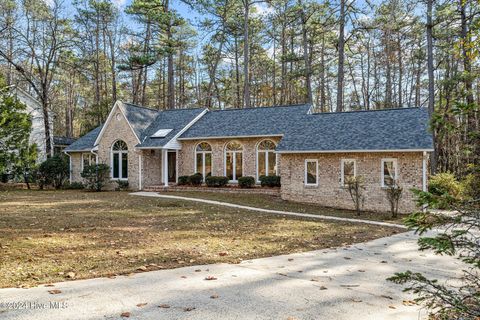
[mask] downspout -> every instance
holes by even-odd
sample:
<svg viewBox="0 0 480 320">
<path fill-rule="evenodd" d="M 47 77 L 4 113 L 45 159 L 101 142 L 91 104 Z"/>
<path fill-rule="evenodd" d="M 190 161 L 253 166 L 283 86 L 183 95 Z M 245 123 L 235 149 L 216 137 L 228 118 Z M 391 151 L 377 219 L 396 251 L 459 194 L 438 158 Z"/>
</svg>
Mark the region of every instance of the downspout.
<svg viewBox="0 0 480 320">
<path fill-rule="evenodd" d="M 142 190 L 143 188 L 143 180 L 142 182 L 143 176 L 142 172 L 143 166 L 142 162 L 143 160 L 142 154 L 140 149 L 139 158 L 139 179 L 138 186 L 139 190 Z"/>
</svg>

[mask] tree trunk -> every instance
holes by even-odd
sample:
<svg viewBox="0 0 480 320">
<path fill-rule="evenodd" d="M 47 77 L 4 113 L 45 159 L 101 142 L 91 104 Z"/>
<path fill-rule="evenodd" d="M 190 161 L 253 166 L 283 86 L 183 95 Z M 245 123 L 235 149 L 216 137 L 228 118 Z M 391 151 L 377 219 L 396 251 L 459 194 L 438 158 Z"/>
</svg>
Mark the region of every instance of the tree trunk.
<svg viewBox="0 0 480 320">
<path fill-rule="evenodd" d="M 427 58 L 428 80 L 428 109 L 431 120 L 434 112 L 434 89 L 434 73 L 433 50 L 433 24 L 432 20 L 433 10 L 433 0 L 427 0 L 427 23 L 426 27 L 427 45 Z M 434 149 L 431 155 L 430 160 L 430 165 L 431 173 L 434 174 L 436 173 L 437 163 L 437 150 L 436 143 L 435 130 L 432 130 Z"/>
<path fill-rule="evenodd" d="M 338 63 L 337 86 L 337 112 L 341 112 L 345 109 L 343 107 L 344 89 L 344 50 L 345 40 L 344 36 L 345 20 L 345 0 L 340 0 L 340 11 L 339 26 L 338 49 Z"/>
<path fill-rule="evenodd" d="M 244 26 L 243 30 L 244 36 L 244 104 L 244 108 L 250 107 L 250 88 L 249 65 L 249 16 L 250 0 L 244 0 Z"/>
<path fill-rule="evenodd" d="M 311 105 L 313 101 L 312 89 L 311 84 L 311 73 L 310 58 L 308 48 L 307 28 L 306 23 L 307 25 L 307 20 L 304 7 L 303 6 L 302 0 L 298 1 L 300 7 L 301 13 L 302 35 L 303 55 L 305 72 L 304 77 L 305 75 L 306 103 Z"/>
</svg>

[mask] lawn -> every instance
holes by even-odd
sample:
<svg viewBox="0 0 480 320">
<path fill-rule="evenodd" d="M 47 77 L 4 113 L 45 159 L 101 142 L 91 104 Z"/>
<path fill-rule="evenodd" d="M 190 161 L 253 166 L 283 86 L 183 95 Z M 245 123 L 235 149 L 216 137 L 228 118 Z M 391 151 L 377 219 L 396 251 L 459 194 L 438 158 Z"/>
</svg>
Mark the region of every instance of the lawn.
<svg viewBox="0 0 480 320">
<path fill-rule="evenodd" d="M 396 229 L 369 225 L 321 221 L 278 216 L 190 202 L 131 196 L 124 192 L 44 191 L 0 191 L 0 287 L 23 287 L 65 280 L 108 276 L 191 265 L 224 262 L 237 263 L 241 260 L 344 245 L 385 236 L 401 231 Z"/>
<path fill-rule="evenodd" d="M 302 213 L 304 213 L 333 216 L 339 217 L 354 218 L 403 224 L 404 215 L 400 215 L 396 218 L 392 218 L 390 212 L 362 212 L 360 216 L 357 216 L 355 211 L 351 210 L 343 210 L 321 206 L 316 204 L 311 204 L 301 203 L 283 200 L 278 196 L 271 195 L 257 194 L 221 193 L 194 191 L 176 191 L 174 192 L 163 192 L 162 194 L 183 196 L 188 197 L 220 201 L 267 209 L 280 210 Z"/>
</svg>

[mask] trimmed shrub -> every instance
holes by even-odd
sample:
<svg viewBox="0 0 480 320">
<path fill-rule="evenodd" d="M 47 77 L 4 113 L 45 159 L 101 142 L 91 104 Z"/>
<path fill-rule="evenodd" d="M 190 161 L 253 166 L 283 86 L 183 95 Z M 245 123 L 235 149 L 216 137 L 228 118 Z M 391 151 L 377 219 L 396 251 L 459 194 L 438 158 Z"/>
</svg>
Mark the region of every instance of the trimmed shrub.
<svg viewBox="0 0 480 320">
<path fill-rule="evenodd" d="M 110 167 L 105 164 L 96 164 L 92 165 L 85 166 L 83 172 L 82 170 L 81 175 L 85 180 L 85 187 L 90 190 L 100 192 L 105 185 L 109 176 L 110 171 Z"/>
<path fill-rule="evenodd" d="M 84 189 L 84 186 L 82 182 L 71 182 L 73 183 L 68 183 L 64 185 L 63 189 L 72 190 L 77 190 Z"/>
<path fill-rule="evenodd" d="M 198 173 L 196 173 L 188 177 L 189 184 L 191 184 L 193 186 L 199 186 L 201 185 L 203 181 L 203 177 L 202 174 Z"/>
<path fill-rule="evenodd" d="M 206 183 L 208 187 L 223 187 L 227 185 L 228 181 L 229 181 L 227 177 L 223 176 L 207 176 L 205 180 Z"/>
<path fill-rule="evenodd" d="M 116 179 L 117 186 L 117 190 L 121 191 L 128 190 L 129 184 L 128 180 L 122 180 L 118 179 L 117 181 Z"/>
<path fill-rule="evenodd" d="M 281 177 L 276 175 L 269 176 L 265 176 L 263 175 L 259 177 L 260 182 L 262 187 L 280 187 L 281 185 Z"/>
<path fill-rule="evenodd" d="M 177 185 L 187 185 L 189 182 L 189 176 L 180 176 L 178 177 L 178 181 Z"/>
<path fill-rule="evenodd" d="M 245 177 L 240 177 L 238 180 L 238 184 L 240 188 L 252 188 L 255 184 L 255 178 L 250 176 L 243 176 Z"/>
<path fill-rule="evenodd" d="M 38 168 L 37 175 L 37 181 L 41 189 L 45 185 L 52 185 L 56 189 L 61 189 L 66 182 L 69 175 L 69 162 L 66 156 L 62 155 L 55 155 L 41 163 Z"/>
</svg>

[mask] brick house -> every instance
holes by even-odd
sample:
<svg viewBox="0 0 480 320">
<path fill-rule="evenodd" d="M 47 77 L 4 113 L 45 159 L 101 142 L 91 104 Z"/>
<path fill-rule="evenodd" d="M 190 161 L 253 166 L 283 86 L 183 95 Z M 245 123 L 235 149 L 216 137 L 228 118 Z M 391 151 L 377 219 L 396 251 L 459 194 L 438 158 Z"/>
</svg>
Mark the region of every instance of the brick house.
<svg viewBox="0 0 480 320">
<path fill-rule="evenodd" d="M 200 172 L 204 176 L 227 176 L 231 183 L 236 183 L 239 177 L 251 176 L 258 180 L 261 175 L 281 175 L 281 195 L 283 199 L 304 202 L 312 202 L 327 206 L 352 209 L 353 205 L 345 185 L 346 177 L 361 176 L 365 179 L 365 210 L 385 211 L 390 208 L 383 189 L 395 179 L 405 190 L 400 203 L 400 212 L 406 212 L 415 209 L 410 188 L 425 189 L 427 181 L 427 164 L 429 152 L 433 150 L 432 136 L 428 131 L 428 114 L 426 108 L 412 108 L 333 113 L 312 113 L 309 105 L 219 110 L 195 109 L 155 110 L 117 101 L 113 107 L 105 123 L 88 133 L 64 150 L 70 157 L 70 181 L 81 181 L 80 173 L 86 164 L 105 163 L 110 166 L 111 188 L 117 180 L 128 180 L 131 190 L 141 190 L 149 186 L 161 185 L 168 186 L 176 183 L 179 176 Z"/>
</svg>

